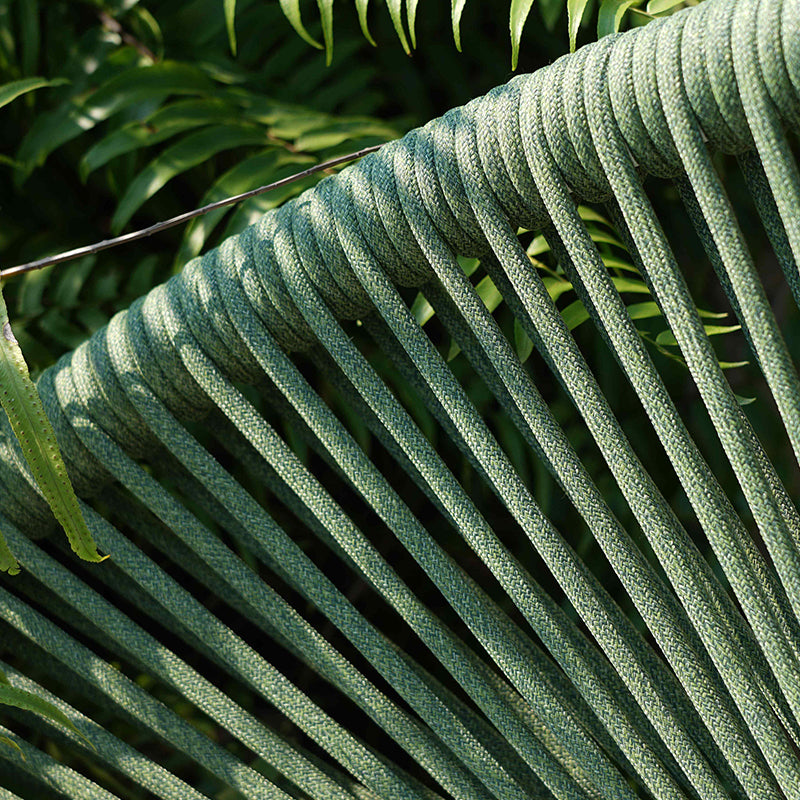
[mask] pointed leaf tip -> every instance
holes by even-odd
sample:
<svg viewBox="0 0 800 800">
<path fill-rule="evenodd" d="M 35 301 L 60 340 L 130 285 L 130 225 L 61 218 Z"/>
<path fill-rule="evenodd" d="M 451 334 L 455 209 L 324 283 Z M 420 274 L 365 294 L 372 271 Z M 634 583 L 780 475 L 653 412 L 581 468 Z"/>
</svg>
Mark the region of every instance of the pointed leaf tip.
<svg viewBox="0 0 800 800">
<path fill-rule="evenodd" d="M 311 36 L 303 24 L 300 12 L 299 0 L 279 0 L 280 7 L 284 15 L 300 37 L 309 44 L 318 49 L 323 49 L 323 44 Z"/>
<path fill-rule="evenodd" d="M 377 46 L 377 45 L 369 30 L 367 15 L 369 0 L 356 0 L 356 8 L 360 27 L 363 35 L 368 42 L 373 46 Z"/>
<path fill-rule="evenodd" d="M 235 27 L 235 20 L 236 0 L 223 0 L 224 4 L 224 15 L 231 53 L 235 57 L 237 53 L 237 45 Z"/>
<path fill-rule="evenodd" d="M 568 0 L 567 4 L 568 16 L 568 28 L 569 34 L 570 52 L 574 52 L 576 48 L 577 36 L 588 1 L 589 0 Z"/>
<path fill-rule="evenodd" d="M 460 28 L 460 22 L 466 0 L 451 0 L 451 14 L 452 28 L 455 46 L 458 52 L 462 52 Z"/>
<path fill-rule="evenodd" d="M 533 4 L 533 0 L 512 0 L 509 16 L 509 27 L 511 39 L 512 51 L 511 67 L 512 71 L 517 69 L 521 37 L 525 23 Z"/>
</svg>

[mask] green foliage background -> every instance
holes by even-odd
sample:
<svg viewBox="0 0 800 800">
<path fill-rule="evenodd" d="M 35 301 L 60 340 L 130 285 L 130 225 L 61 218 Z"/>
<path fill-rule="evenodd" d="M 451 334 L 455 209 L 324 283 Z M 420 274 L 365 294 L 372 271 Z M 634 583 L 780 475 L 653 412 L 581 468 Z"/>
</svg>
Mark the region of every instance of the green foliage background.
<svg viewBox="0 0 800 800">
<path fill-rule="evenodd" d="M 0 110 L 0 267 L 5 268 L 150 224 L 216 199 L 285 177 L 314 163 L 393 138 L 511 78 L 513 37 L 519 35 L 519 71 L 532 71 L 585 42 L 615 26 L 647 23 L 645 3 L 544 1 L 503 4 L 488 0 L 459 3 L 461 52 L 455 47 L 450 4 L 425 0 L 417 7 L 413 55 L 405 53 L 389 10 L 399 5 L 407 22 L 410 2 L 367 5 L 371 46 L 353 5 L 337 4 L 332 27 L 335 38 L 327 53 L 314 49 L 292 29 L 277 0 L 110 0 L 0 0 L 0 85 L 29 79 L 28 90 Z M 313 183 L 314 177 L 152 238 L 9 281 L 5 290 L 12 322 L 33 376 L 78 344 L 136 298 L 180 269 L 189 259 Z M 609 587 L 618 581 L 574 511 L 542 467 L 521 443 L 486 387 L 455 352 L 434 317 L 425 322 L 431 335 L 452 358 L 451 365 L 550 518 Z M 624 428 L 649 456 L 648 469 L 712 562 L 713 557 L 635 397 L 589 324 L 575 331 L 613 407 L 629 409 Z M 501 536 L 514 524 L 382 353 L 354 324 L 352 334 L 441 451 Z M 664 356 L 658 363 L 693 434 L 705 448 L 712 468 L 734 485 L 722 453 L 680 360 L 673 357 L 658 316 L 642 314 L 642 332 Z M 720 314 L 730 312 L 670 187 L 652 180 L 651 197 L 676 242 L 698 306 Z M 543 393 L 625 528 L 639 531 L 582 423 L 542 363 L 534 355 L 529 362 Z M 772 401 L 757 372 L 745 364 L 729 373 L 737 392 L 755 400 L 751 419 L 765 442 L 780 423 L 764 407 Z M 321 378 L 318 388 L 380 466 L 386 454 L 371 445 L 365 425 Z M 595 225 L 611 270 L 634 281 L 613 231 L 600 218 Z M 211 723 L 166 688 L 147 686 L 211 736 L 218 735 Z M 218 789 L 211 780 L 170 752 L 166 766 L 212 796 Z M 80 759 L 72 765 L 125 797 L 138 798 L 137 790 Z M 736 330 L 718 338 L 720 361 L 746 362 L 746 345 Z M 28 717 L 19 717 L 29 740 L 68 760 L 73 757 Z M 789 301 L 776 297 L 776 314 L 791 345 L 800 335 L 800 325 Z M 800 485 L 788 447 L 770 455 L 795 497 Z M 306 691 L 324 697 L 323 682 L 289 661 L 283 666 Z M 325 40 L 316 3 L 300 3 L 309 36 Z M 451 541 L 451 553 L 479 577 L 485 568 L 461 541 Z M 226 464 L 261 503 L 272 502 L 242 465 Z M 149 747 L 119 720 L 104 720 L 99 708 L 96 719 L 144 750 Z M 401 574 L 415 575 L 415 566 L 397 544 L 387 543 L 383 551 L 398 561 Z M 558 265 L 525 233 L 533 256 L 558 280 Z M 432 587 L 423 599 L 461 630 Z M 67 697 L 45 661 L 36 679 Z M 719 159 L 737 203 L 737 174 L 732 163 Z M 754 254 L 768 251 L 762 232 L 748 230 Z M 780 284 L 773 263 L 763 262 L 766 289 Z M 370 611 L 378 625 L 392 626 L 391 613 L 382 607 Z M 240 686 L 226 688 L 247 709 L 254 702 Z M 0 655 L 13 666 L 13 640 L 0 640 Z M 498 304 L 494 314 L 514 337 L 510 315 Z M 651 12 L 671 12 L 682 3 L 649 3 Z M 354 510 L 353 517 L 369 529 L 370 509 Z M 208 606 L 223 617 L 228 613 L 219 598 L 209 597 Z M 15 779 L 24 793 L 25 779 L 7 775 L 0 765 L 0 785 Z M 565 292 L 559 304 L 566 314 L 575 297 Z M 306 446 L 288 430 L 286 436 L 301 454 Z M 526 566 L 536 575 L 537 565 L 525 547 Z M 619 602 L 635 617 L 627 597 L 618 590 Z M 436 672 L 428 654 L 412 653 Z M 649 299 L 631 289 L 631 304 Z M 402 764 L 404 755 L 381 743 Z M 478 267 L 473 274 L 476 285 L 485 279 Z M 270 408 L 254 394 L 269 419 Z M 414 511 L 424 518 L 424 499 Z M 347 587 L 355 598 L 364 587 Z"/>
</svg>

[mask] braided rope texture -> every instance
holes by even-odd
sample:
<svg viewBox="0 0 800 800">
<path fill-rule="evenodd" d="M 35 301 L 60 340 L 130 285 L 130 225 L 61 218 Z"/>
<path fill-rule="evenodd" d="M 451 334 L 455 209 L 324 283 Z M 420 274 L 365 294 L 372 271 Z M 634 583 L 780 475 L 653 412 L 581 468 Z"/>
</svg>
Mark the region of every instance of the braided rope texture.
<svg viewBox="0 0 800 800">
<path fill-rule="evenodd" d="M 800 518 L 785 483 L 728 383 L 642 178 L 670 181 L 740 325 L 792 458 L 800 458 L 800 380 L 713 155 L 734 157 L 785 281 L 782 292 L 800 302 L 800 179 L 787 132 L 800 124 L 800 0 L 709 0 L 695 7 L 596 43 L 444 115 L 320 184 L 189 264 L 44 373 L 38 384 L 92 533 L 110 562 L 85 568 L 40 534 L 52 524 L 4 417 L 0 431 L 0 524 L 25 573 L 0 586 L 0 641 L 16 665 L 0 664 L 14 685 L 40 694 L 66 712 L 86 738 L 49 727 L 46 732 L 106 771 L 79 772 L 5 727 L 0 730 L 25 752 L 0 747 L 0 780 L 16 771 L 35 798 L 45 791 L 74 798 L 142 796 L 342 799 L 587 800 L 800 798 Z M 635 392 L 687 502 L 679 515 L 661 493 L 518 238 L 518 228 L 541 231 L 590 315 L 606 352 Z M 675 337 L 721 454 L 711 467 L 650 355 L 578 210 L 578 202 L 603 205 Z M 554 482 L 622 587 L 614 595 L 555 525 L 446 360 L 405 301 L 419 287 L 514 432 Z M 477 257 L 539 354 L 535 367 L 524 365 L 455 257 Z M 604 484 L 620 496 L 615 506 L 543 392 L 551 373 L 603 461 Z M 504 534 L 433 441 L 431 426 L 450 442 L 502 509 Z M 191 758 L 203 780 L 173 773 L 144 741 Z M 141 679 L 142 674 L 207 720 L 203 730 L 172 710 Z M 317 388 L 323 382 L 370 433 L 367 446 Z M 355 319 L 395 377 L 390 382 L 353 338 Z M 321 566 L 297 530 L 321 542 L 346 581 Z M 52 695 L 18 664 L 26 662 L 67 689 Z M 394 540 L 414 569 L 391 564 L 380 543 Z M 92 721 L 92 708 L 136 733 L 128 737 Z M 265 493 L 260 501 L 233 475 L 238 464 Z M 357 577 L 370 601 L 361 604 L 347 585 Z M 336 707 L 306 688 L 324 684 Z M 401 401 L 400 382 L 422 408 Z M 395 467 L 381 470 L 365 446 Z"/>
</svg>

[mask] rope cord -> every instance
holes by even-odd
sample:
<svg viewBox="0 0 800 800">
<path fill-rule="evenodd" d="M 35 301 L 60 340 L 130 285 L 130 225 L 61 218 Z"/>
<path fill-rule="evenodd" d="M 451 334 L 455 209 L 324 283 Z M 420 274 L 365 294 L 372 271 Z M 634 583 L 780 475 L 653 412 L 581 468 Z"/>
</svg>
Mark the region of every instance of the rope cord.
<svg viewBox="0 0 800 800">
<path fill-rule="evenodd" d="M 203 797 L 228 786 L 252 798 L 526 800 L 800 798 L 800 516 L 772 456 L 782 446 L 800 463 L 800 379 L 714 155 L 732 154 L 795 304 L 800 304 L 800 177 L 786 129 L 800 122 L 800 0 L 708 0 L 700 5 L 582 49 L 446 114 L 328 179 L 191 263 L 41 375 L 38 385 L 92 533 L 110 562 L 87 569 L 39 536 L 50 518 L 4 416 L 0 422 L 0 525 L 26 576 L 0 589 L 1 631 L 26 643 L 7 672 L 12 683 L 53 701 L 95 746 L 65 732 L 70 747 L 160 797 Z M 722 370 L 672 241 L 642 185 L 645 175 L 671 182 L 766 382 L 758 404 L 773 404 L 787 442 L 763 444 Z M 647 418 L 687 501 L 682 510 L 667 498 L 614 401 L 518 237 L 518 228 L 541 233 Z M 649 351 L 578 204 L 602 205 L 672 333 L 719 443 L 702 442 Z M 111 797 L 115 785 L 68 767 L 2 728 L 24 751 L 0 746 L 0 755 L 53 791 L 76 797 Z M 520 465 L 529 450 L 622 587 L 614 593 L 557 523 Z M 123 717 L 146 737 L 186 754 L 207 777 L 202 791 L 97 723 Z M 526 365 L 457 257 L 476 257 L 536 354 Z M 182 698 L 232 743 L 221 747 L 108 662 L 109 653 Z M 73 677 L 62 693 L 20 665 L 39 648 Z M 503 415 L 502 428 L 462 386 L 469 373 Z M 437 320 L 423 329 L 406 302 L 412 288 L 422 292 Z M 436 338 L 446 333 L 463 355 L 448 363 Z M 575 411 L 595 458 L 565 423 Z"/>
</svg>

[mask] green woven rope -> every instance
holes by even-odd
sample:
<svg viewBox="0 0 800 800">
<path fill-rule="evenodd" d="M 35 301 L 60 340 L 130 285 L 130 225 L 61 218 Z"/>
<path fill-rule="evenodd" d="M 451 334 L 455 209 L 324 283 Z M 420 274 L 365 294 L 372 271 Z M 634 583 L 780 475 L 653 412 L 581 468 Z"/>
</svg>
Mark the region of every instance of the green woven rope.
<svg viewBox="0 0 800 800">
<path fill-rule="evenodd" d="M 794 301 L 800 303 L 800 178 L 786 130 L 800 122 L 800 0 L 709 0 L 699 6 L 587 47 L 443 116 L 308 191 L 193 262 L 43 374 L 38 384 L 95 541 L 112 559 L 90 573 L 33 538 L 50 519 L 4 417 L 0 422 L 0 525 L 25 574 L 0 587 L 0 640 L 28 662 L 55 665 L 67 675 L 70 703 L 4 664 L 11 683 L 53 701 L 93 744 L 62 730 L 64 745 L 164 800 L 206 795 L 91 720 L 89 709 L 102 705 L 146 736 L 188 756 L 217 783 L 250 798 L 408 798 L 610 800 L 632 798 L 800 799 L 800 515 L 720 367 L 673 249 L 641 183 L 645 173 L 672 181 L 769 388 L 791 448 L 800 459 L 800 380 L 711 154 L 734 154 Z M 722 583 L 649 474 L 517 236 L 518 227 L 541 231 L 645 411 L 728 583 Z M 673 332 L 742 495 L 731 499 L 681 417 L 578 211 L 578 202 L 602 203 Z M 403 287 L 419 288 L 520 439 L 550 474 L 602 551 L 648 630 L 644 634 L 555 527 L 403 297 Z M 644 538 L 624 527 L 539 387 L 541 365 L 548 367 L 581 418 Z M 111 791 L 2 728 L 26 753 L 3 746 L 0 755 L 48 790 L 70 797 L 113 797 Z M 211 740 L 107 662 L 108 653 L 169 688 L 268 766 L 270 778 Z M 455 256 L 477 256 L 541 358 L 534 369 L 523 365 Z M 317 389 L 308 365 L 326 380 L 432 510 L 423 520 Z M 357 601 L 299 545 L 293 520 L 396 615 L 399 639 L 372 623 Z M 504 508 L 518 542 L 513 551 L 429 438 L 429 425 L 450 439 Z M 278 665 L 289 657 L 326 682 L 329 692 L 407 754 L 390 758 Z M 398 541 L 449 609 L 441 616 L 384 555 L 367 524 Z M 196 436 L 195 423 L 281 505 L 258 502 Z M 293 739 L 222 691 L 220 675 L 294 727 Z M 349 335 L 346 320 L 360 320 L 394 376 L 383 375 Z M 484 587 L 441 543 L 471 551 L 489 577 Z M 251 633 L 234 630 L 197 593 L 224 599 Z M 402 651 L 399 632 L 422 645 L 436 668 Z M 531 547 L 550 575 L 532 574 L 518 554 Z M 395 379 L 424 406 L 424 415 L 397 398 Z M 254 387 L 280 422 L 264 419 L 246 386 Z M 286 440 L 282 425 L 314 456 L 304 460 Z M 123 609 L 138 608 L 156 627 L 147 631 Z M 577 615 L 550 595 L 554 581 Z"/>
</svg>

